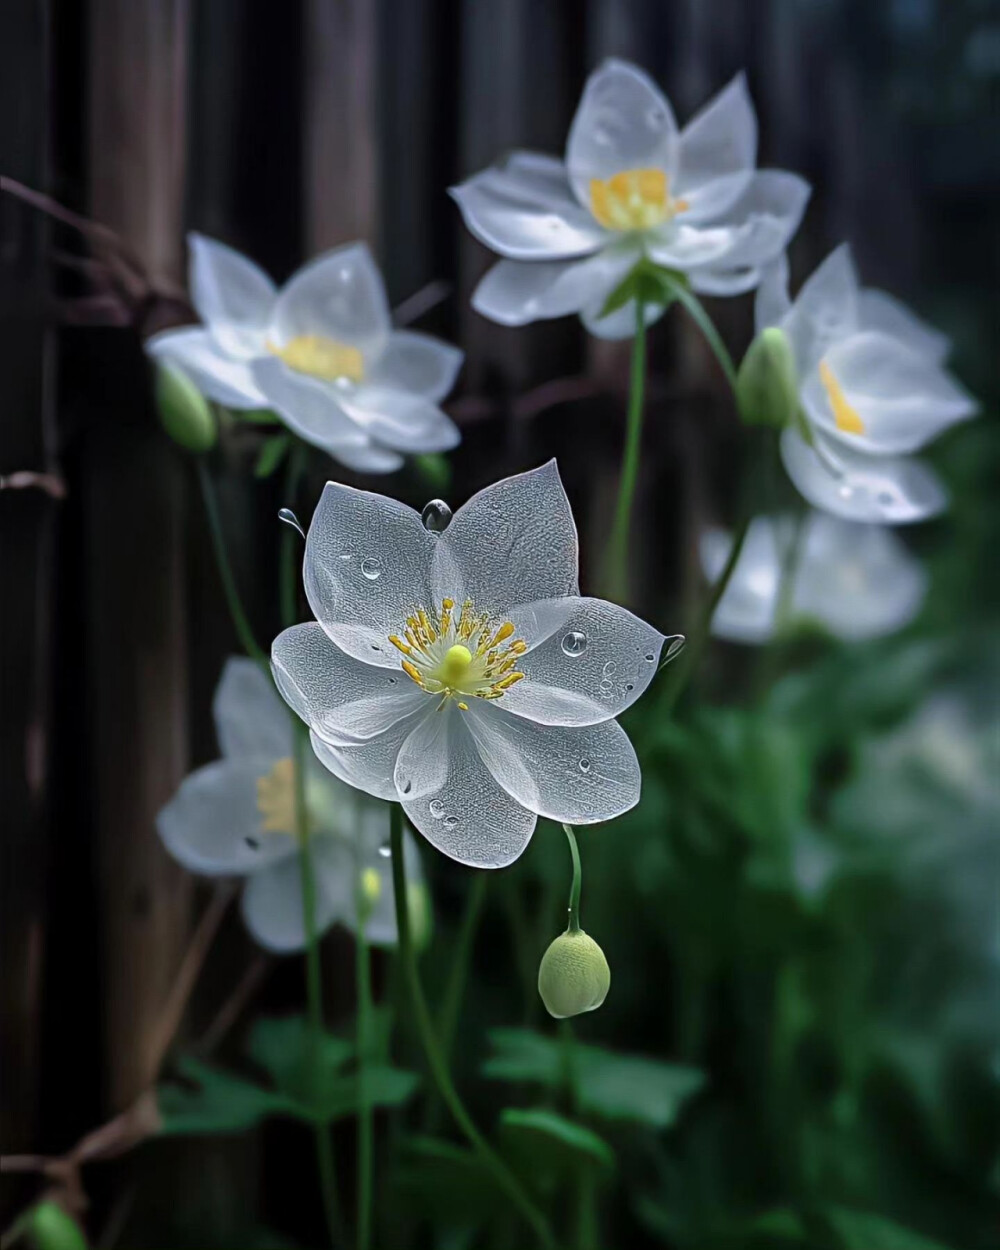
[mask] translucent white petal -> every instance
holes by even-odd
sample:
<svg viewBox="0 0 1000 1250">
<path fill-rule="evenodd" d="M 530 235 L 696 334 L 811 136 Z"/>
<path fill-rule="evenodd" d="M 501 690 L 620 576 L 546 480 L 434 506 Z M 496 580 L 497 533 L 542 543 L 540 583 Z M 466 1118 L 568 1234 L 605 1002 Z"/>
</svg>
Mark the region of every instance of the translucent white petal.
<svg viewBox="0 0 1000 1250">
<path fill-rule="evenodd" d="M 590 75 L 571 127 L 566 150 L 566 165 L 573 189 L 581 204 L 590 208 L 590 183 L 592 179 L 605 180 L 622 171 L 659 168 L 672 178 L 677 168 L 679 144 L 677 127 L 670 104 L 650 77 L 636 66 L 616 59 L 608 59 Z"/>
<path fill-rule="evenodd" d="M 574 198 L 561 163 L 553 159 L 529 153 L 516 153 L 505 162 L 485 170 L 450 190 L 471 233 L 488 247 L 504 256 L 519 260 L 548 260 L 586 255 L 597 249 L 607 233 Z"/>
<path fill-rule="evenodd" d="M 698 227 L 675 221 L 657 229 L 646 232 L 644 237 L 647 251 L 652 259 L 658 264 L 668 268 L 684 271 L 695 266 L 706 265 L 728 255 L 732 250 L 734 239 L 734 229 L 728 225 L 719 225 L 708 227 Z"/>
<path fill-rule="evenodd" d="M 484 316 L 503 325 L 520 326 L 536 320 L 560 317 L 594 305 L 600 308 L 640 257 L 639 249 L 635 246 L 628 248 L 606 248 L 585 260 L 562 262 L 525 262 L 502 260 L 488 271 L 477 287 L 472 298 L 472 306 Z"/>
<path fill-rule="evenodd" d="M 537 724 L 506 712 L 498 703 L 476 703 L 469 708 L 467 725 L 482 758 L 494 778 L 519 804 L 544 817 L 576 824 L 589 824 L 614 818 L 633 807 L 639 800 L 641 780 L 639 765 L 627 735 L 613 719 L 579 729 Z"/>
<path fill-rule="evenodd" d="M 236 410 L 267 408 L 267 401 L 256 384 L 249 366 L 245 361 L 225 354 L 207 329 L 200 327 L 186 327 L 181 329 L 162 331 L 145 341 L 145 350 L 156 361 L 179 368 L 190 378 L 206 398 Z"/>
<path fill-rule="evenodd" d="M 245 757 L 281 758 L 291 755 L 293 740 L 292 721 L 269 676 L 264 673 L 258 664 L 246 657 L 232 657 L 227 660 L 213 699 L 213 712 L 218 742 L 224 756 L 236 758 Z"/>
<path fill-rule="evenodd" d="M 526 676 L 507 690 L 502 699 L 503 709 L 542 724 L 576 726 L 595 724 L 620 714 L 640 696 L 655 675 L 664 636 L 624 608 L 597 598 L 576 598 L 568 616 L 554 611 L 547 623 L 556 625 L 549 635 L 539 631 L 539 640 L 521 657 L 518 667 Z"/>
<path fill-rule="evenodd" d="M 757 142 L 757 120 L 742 71 L 694 116 L 680 133 L 678 171 L 675 185 L 670 192 L 688 203 L 685 214 L 690 221 L 699 221 L 726 211 L 745 189 L 756 162 Z"/>
<path fill-rule="evenodd" d="M 849 246 L 844 244 L 833 251 L 803 285 L 782 323 L 791 343 L 800 377 L 806 376 L 833 342 L 857 329 L 859 285 Z"/>
<path fill-rule="evenodd" d="M 339 395 L 340 406 L 349 417 L 374 440 L 391 449 L 411 453 L 439 452 L 453 449 L 462 439 L 455 425 L 435 403 L 418 394 L 365 382 Z"/>
<path fill-rule="evenodd" d="M 606 316 L 600 316 L 605 302 L 605 296 L 581 310 L 581 320 L 588 333 L 600 339 L 616 341 L 633 337 L 636 329 L 636 307 L 634 299 L 629 301 L 624 305 Z M 644 323 L 647 328 L 656 323 L 666 311 L 666 305 L 644 305 Z"/>
<path fill-rule="evenodd" d="M 939 479 L 927 465 L 911 457 L 873 457 L 838 444 L 833 454 L 840 467 L 838 472 L 832 471 L 827 462 L 794 431 L 786 429 L 781 438 L 781 454 L 786 469 L 795 487 L 813 506 L 850 520 L 895 524 L 913 523 L 937 514 L 947 506 L 947 495 Z"/>
<path fill-rule="evenodd" d="M 311 622 L 287 628 L 273 641 L 271 656 L 273 673 L 280 693 L 300 717 L 322 738 L 334 744 L 352 743 L 376 736 L 428 702 L 428 697 L 396 666 L 394 670 L 366 663 L 346 653 L 333 643 L 318 623 Z M 388 650 L 391 645 L 384 639 L 381 644 Z"/>
<path fill-rule="evenodd" d="M 752 522 L 737 564 L 713 616 L 712 634 L 733 641 L 755 644 L 765 643 L 773 636 L 782 565 L 782 558 L 773 521 L 767 517 L 758 517 Z M 714 528 L 702 534 L 699 546 L 702 566 L 708 581 L 715 582 L 722 572 L 732 548 L 732 534 Z"/>
<path fill-rule="evenodd" d="M 276 761 L 271 758 L 222 759 L 197 770 L 185 778 L 176 794 L 157 816 L 157 830 L 170 854 L 189 870 L 204 875 L 239 875 L 257 872 L 262 867 L 293 854 L 296 845 L 290 836 L 263 831 L 263 818 L 257 806 L 257 781 L 270 773 Z"/>
<path fill-rule="evenodd" d="M 884 332 L 926 359 L 942 365 L 949 354 L 950 344 L 947 336 L 929 325 L 916 315 L 903 303 L 887 293 L 877 289 L 865 288 L 859 293 L 859 328 Z"/>
<path fill-rule="evenodd" d="M 355 745 L 334 745 L 323 740 L 313 732 L 310 737 L 314 752 L 321 763 L 340 780 L 377 798 L 398 801 L 398 796 L 393 778 L 396 762 L 403 743 L 424 713 L 423 706 L 419 711 L 398 721 L 383 733 Z"/>
<path fill-rule="evenodd" d="M 416 719 L 414 726 L 403 743 L 398 755 L 394 771 L 394 782 L 399 798 L 411 801 L 436 793 L 446 782 L 448 771 L 448 725 L 452 715 L 459 715 L 460 711 L 450 699 L 441 708 L 436 700 L 423 695 L 426 708 L 422 716 Z"/>
<path fill-rule="evenodd" d="M 242 914 L 250 933 L 261 946 L 276 953 L 287 953 L 303 950 L 305 943 L 305 931 L 301 884 L 301 867 L 296 856 L 256 874 L 247 884 L 242 897 Z M 350 904 L 350 886 L 352 882 L 352 856 L 349 848 L 328 838 L 315 838 L 311 844 L 318 882 L 322 881 L 325 888 L 317 889 L 314 910 L 314 922 L 318 933 L 324 932 L 335 920 L 344 918 L 344 912 Z"/>
<path fill-rule="evenodd" d="M 695 263 L 715 269 L 733 270 L 739 268 L 759 267 L 774 261 L 783 252 L 799 225 L 811 192 L 809 184 L 797 175 L 778 170 L 760 170 L 753 175 L 739 199 L 725 213 L 725 223 L 729 228 L 728 245 L 723 253 Z"/>
<path fill-rule="evenodd" d="M 450 524 L 436 543 L 432 574 L 436 600 L 448 595 L 458 602 L 471 597 L 477 611 L 501 615 L 517 604 L 576 593 L 578 570 L 577 528 L 554 459 L 538 469 L 503 479 L 479 492 L 456 512 Z"/>
<path fill-rule="evenodd" d="M 362 869 L 372 869 L 378 874 L 380 885 L 378 897 L 366 921 L 365 936 L 372 945 L 389 946 L 396 944 L 397 936 L 392 869 L 392 861 L 379 853 L 378 846 L 384 844 L 388 836 L 388 812 L 384 809 L 378 812 L 374 826 L 379 840 L 375 845 L 367 837 L 363 848 L 361 864 Z M 415 840 L 409 830 L 404 829 L 403 844 L 408 893 L 423 887 L 424 878 L 420 857 Z M 356 928 L 356 916 L 347 922 Z M 414 919 L 411 905 L 411 925 Z"/>
<path fill-rule="evenodd" d="M 485 765 L 473 741 L 466 723 L 467 714 L 456 712 L 448 717 L 447 778 L 436 794 L 402 802 L 404 809 L 411 822 L 439 851 L 461 863 L 480 868 L 497 868 L 513 862 L 523 852 L 534 830 L 537 818 L 508 794 L 496 781 Z"/>
<path fill-rule="evenodd" d="M 262 352 L 266 329 L 276 294 L 276 288 L 268 275 L 253 262 L 232 248 L 196 233 L 190 233 L 188 237 L 189 253 L 189 287 L 193 305 L 223 351 L 234 357 L 249 359 Z"/>
<path fill-rule="evenodd" d="M 275 303 L 269 333 L 276 344 L 282 346 L 298 336 L 319 335 L 339 343 L 355 346 L 362 352 L 366 370 L 372 368 L 387 346 L 391 329 L 390 314 L 382 278 L 366 244 L 354 243 L 323 254 L 299 270 L 281 290 Z"/>
<path fill-rule="evenodd" d="M 255 360 L 249 368 L 267 406 L 272 408 L 291 430 L 310 443 L 334 454 L 341 447 L 365 447 L 369 441 L 368 435 L 346 412 L 340 402 L 340 393 L 333 385 L 292 370 L 276 357 L 269 355 Z"/>
<path fill-rule="evenodd" d="M 744 294 L 755 289 L 760 281 L 763 270 L 757 267 L 744 267 L 730 270 L 720 269 L 696 269 L 689 274 L 691 288 L 696 294 L 717 297 L 729 297 Z"/>
<path fill-rule="evenodd" d="M 457 348 L 429 335 L 412 331 L 398 330 L 391 333 L 385 351 L 365 380 L 377 386 L 389 386 L 399 390 L 412 392 L 436 403 L 444 400 L 453 388 L 463 360 L 463 353 Z"/>
<path fill-rule="evenodd" d="M 393 473 L 403 466 L 404 460 L 403 456 L 376 443 L 369 441 L 364 444 L 346 443 L 335 445 L 327 449 L 334 458 L 346 467 L 358 473 L 382 474 Z"/>
<path fill-rule="evenodd" d="M 758 335 L 766 328 L 777 325 L 783 321 L 792 306 L 789 294 L 789 270 L 787 253 L 782 252 L 775 260 L 762 268 L 755 301 L 755 331 Z"/>
<path fill-rule="evenodd" d="M 438 538 L 424 528 L 419 513 L 394 499 L 329 481 L 325 487 L 308 532 L 304 565 L 304 587 L 314 615 L 341 649 L 369 663 L 398 668 L 399 656 L 388 642 L 389 634 L 400 634 L 414 606 L 432 604 L 429 570 Z"/>
<path fill-rule="evenodd" d="M 833 375 L 844 397 L 864 425 L 862 434 L 839 430 L 830 398 L 817 367 L 809 373 L 802 389 L 802 402 L 810 418 L 834 438 L 853 448 L 879 454 L 906 454 L 917 450 L 955 423 L 973 416 L 977 405 L 932 356 L 922 356 L 883 332 L 868 331 L 851 335 L 832 344 L 822 359 Z"/>
</svg>

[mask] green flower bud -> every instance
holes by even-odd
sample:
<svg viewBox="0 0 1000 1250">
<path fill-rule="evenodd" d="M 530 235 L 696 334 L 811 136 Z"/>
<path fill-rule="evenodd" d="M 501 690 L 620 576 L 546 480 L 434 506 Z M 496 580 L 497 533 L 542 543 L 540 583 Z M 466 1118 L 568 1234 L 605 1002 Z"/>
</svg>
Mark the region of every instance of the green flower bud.
<svg viewBox="0 0 1000 1250">
<path fill-rule="evenodd" d="M 610 969 L 601 947 L 582 930 L 567 930 L 550 944 L 542 958 L 539 969 L 538 984 L 539 993 L 548 1012 L 555 1018 L 566 1018 L 597 1009 L 604 1001 L 610 987 Z"/>
<path fill-rule="evenodd" d="M 168 435 L 180 446 L 193 453 L 205 453 L 213 447 L 217 439 L 217 422 L 211 407 L 192 381 L 182 371 L 161 363 L 157 368 L 155 396 L 161 423 Z"/>
<path fill-rule="evenodd" d="M 790 343 L 784 331 L 777 327 L 768 327 L 752 342 L 738 370 L 736 389 L 737 403 L 743 420 L 749 424 L 769 425 L 781 429 L 796 422 L 799 408 L 797 373 Z"/>
<path fill-rule="evenodd" d="M 87 1250 L 88 1242 L 78 1223 L 56 1203 L 50 1200 L 45 1200 L 38 1204 L 30 1213 L 26 1222 L 26 1229 L 33 1245 L 39 1250 Z"/>
</svg>

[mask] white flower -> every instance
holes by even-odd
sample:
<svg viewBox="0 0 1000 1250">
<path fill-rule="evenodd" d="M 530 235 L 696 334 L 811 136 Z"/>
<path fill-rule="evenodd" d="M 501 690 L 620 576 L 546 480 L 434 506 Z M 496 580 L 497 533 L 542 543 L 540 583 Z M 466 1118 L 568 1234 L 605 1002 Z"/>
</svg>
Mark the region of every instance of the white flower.
<svg viewBox="0 0 1000 1250">
<path fill-rule="evenodd" d="M 378 797 L 401 802 L 409 818 L 434 846 L 460 862 L 480 867 L 504 866 L 523 853 L 540 815 L 577 824 L 608 820 L 631 808 L 639 799 L 640 773 L 634 750 L 614 718 L 637 699 L 655 674 L 663 635 L 618 605 L 578 595 L 578 536 L 554 460 L 540 469 L 501 481 L 475 495 L 440 534 L 427 530 L 419 513 L 390 498 L 328 482 L 308 533 L 304 571 L 306 594 L 319 623 L 295 625 L 273 643 L 272 662 L 278 688 L 311 729 L 315 753 L 336 776 Z"/>
<path fill-rule="evenodd" d="M 734 641 L 755 644 L 766 643 L 776 634 L 783 568 L 791 567 L 792 582 L 787 604 L 791 618 L 819 621 L 832 635 L 851 642 L 882 636 L 904 628 L 920 611 L 927 589 L 926 571 L 895 534 L 881 526 L 855 523 L 813 511 L 805 520 L 797 551 L 793 551 L 795 523 L 791 517 L 758 517 L 752 522 L 731 579 L 717 607 L 711 627 L 714 635 Z M 731 553 L 732 535 L 720 530 L 710 530 L 701 537 L 701 561 L 707 577 L 715 581 Z"/>
<path fill-rule="evenodd" d="M 764 276 L 757 295 L 757 330 L 776 324 L 787 334 L 796 362 L 803 413 L 810 427 L 812 446 L 793 428 L 782 435 L 782 456 L 789 475 L 801 494 L 815 506 L 852 520 L 896 524 L 918 521 L 939 512 L 946 504 L 944 489 L 931 470 L 911 455 L 952 425 L 974 414 L 976 405 L 943 367 L 950 346 L 946 337 L 926 325 L 897 300 L 882 291 L 860 287 L 849 249 L 845 244 L 834 251 L 803 286 L 794 302 L 789 300 L 787 265 L 783 257 Z"/>
<path fill-rule="evenodd" d="M 196 234 L 189 235 L 191 300 L 205 325 L 159 332 L 145 344 L 150 355 L 185 370 L 207 397 L 234 409 L 273 409 L 293 432 L 354 470 L 373 473 L 392 472 L 402 464 L 402 454 L 446 451 L 459 443 L 459 431 L 438 406 L 452 388 L 463 358 L 460 350 L 422 333 L 393 330 L 383 280 L 366 246 L 359 242 L 325 253 L 298 270 L 280 290 L 257 265 L 229 247 Z"/>
<path fill-rule="evenodd" d="M 668 100 L 642 69 L 615 59 L 605 61 L 588 80 L 568 138 L 565 160 L 521 151 L 451 190 L 471 233 L 505 258 L 487 274 L 473 295 L 473 306 L 483 315 L 508 326 L 578 312 L 589 332 L 604 338 L 627 338 L 635 332 L 634 301 L 603 319 L 599 316 L 607 298 L 641 257 L 687 275 L 695 291 L 719 296 L 746 292 L 757 285 L 762 267 L 780 255 L 799 224 L 810 190 L 796 175 L 776 170 L 756 171 L 757 123 L 743 75 L 739 75 L 679 132 Z M 647 322 L 657 319 L 663 307 L 647 307 Z"/>
<path fill-rule="evenodd" d="M 241 657 L 228 660 L 212 705 L 223 758 L 191 773 L 157 817 L 157 829 L 169 852 L 189 870 L 206 875 L 247 877 L 241 903 L 245 921 L 254 938 L 267 949 L 283 952 L 303 949 L 305 939 L 294 796 L 293 724 L 274 687 L 253 661 Z M 391 862 L 379 852 L 388 832 L 388 812 L 339 783 L 311 759 L 305 786 L 311 826 L 310 846 L 317 888 L 315 920 L 318 933 L 338 921 L 353 929 L 357 926 L 357 894 L 360 887 L 368 905 L 364 932 L 376 945 L 396 942 Z M 422 889 L 419 860 L 411 838 L 405 844 L 409 880 Z"/>
</svg>

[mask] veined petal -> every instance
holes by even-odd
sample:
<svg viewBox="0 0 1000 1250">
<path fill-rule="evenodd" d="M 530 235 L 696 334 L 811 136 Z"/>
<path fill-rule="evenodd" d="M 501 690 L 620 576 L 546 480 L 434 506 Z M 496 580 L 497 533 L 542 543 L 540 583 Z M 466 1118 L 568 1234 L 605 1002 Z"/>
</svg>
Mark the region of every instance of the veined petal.
<svg viewBox="0 0 1000 1250">
<path fill-rule="evenodd" d="M 452 390 L 463 360 L 463 354 L 459 349 L 432 336 L 413 331 L 398 330 L 391 332 L 386 349 L 366 379 L 373 385 L 411 392 L 435 403 L 442 401 Z"/>
<path fill-rule="evenodd" d="M 729 254 L 733 249 L 735 233 L 733 227 L 724 224 L 706 227 L 699 227 L 672 222 L 664 226 L 647 232 L 645 236 L 646 248 L 650 257 L 658 264 L 668 268 L 684 271 L 697 266 L 710 264 Z"/>
<path fill-rule="evenodd" d="M 418 394 L 370 383 L 366 381 L 338 395 L 340 405 L 347 415 L 374 440 L 391 449 L 412 453 L 438 452 L 452 449 L 462 440 L 458 429 L 436 404 Z"/>
<path fill-rule="evenodd" d="M 714 297 L 729 297 L 744 294 L 755 289 L 760 281 L 764 270 L 757 267 L 742 267 L 734 269 L 716 269 L 710 268 L 693 270 L 689 275 L 691 288 L 696 294 Z"/>
<path fill-rule="evenodd" d="M 197 233 L 190 233 L 188 237 L 189 253 L 189 287 L 193 305 L 223 351 L 234 358 L 250 359 L 264 351 L 265 333 L 276 294 L 275 285 L 262 269 L 242 254 L 227 246 Z"/>
<path fill-rule="evenodd" d="M 449 737 L 448 729 L 451 717 L 461 715 L 450 699 L 441 707 L 433 700 L 425 698 L 426 709 L 421 717 L 415 718 L 414 725 L 401 746 L 394 769 L 394 782 L 399 800 L 411 801 L 437 793 L 446 782 L 448 773 L 447 757 Z"/>
<path fill-rule="evenodd" d="M 275 760 L 292 754 L 293 736 L 291 719 L 276 690 L 273 681 L 263 672 L 258 664 L 246 657 L 231 657 L 227 660 L 213 699 L 213 712 L 218 742 L 224 756 L 235 758 L 258 757 Z"/>
<path fill-rule="evenodd" d="M 781 324 L 791 308 L 791 300 L 789 294 L 789 266 L 786 252 L 782 252 L 775 260 L 762 267 L 755 302 L 755 333 L 759 335 L 764 329 Z"/>
<path fill-rule="evenodd" d="M 340 445 L 366 447 L 369 437 L 345 411 L 340 402 L 340 393 L 333 385 L 294 371 L 275 356 L 263 356 L 251 364 L 251 372 L 267 406 L 273 408 L 289 428 L 309 443 L 334 453 Z"/>
<path fill-rule="evenodd" d="M 833 342 L 857 329 L 859 285 L 849 246 L 844 244 L 833 251 L 803 285 L 782 323 L 793 349 L 800 378 L 806 376 Z"/>
<path fill-rule="evenodd" d="M 495 780 L 522 806 L 544 817 L 576 824 L 589 824 L 615 818 L 635 805 L 639 799 L 641 780 L 639 765 L 627 735 L 613 719 L 581 728 L 541 725 L 505 711 L 499 704 L 490 704 L 470 706 L 467 725 L 481 757 Z"/>
<path fill-rule="evenodd" d="M 390 313 L 382 278 L 367 246 L 362 243 L 354 243 L 325 253 L 301 268 L 280 291 L 274 306 L 269 333 L 275 344 L 280 347 L 300 336 L 317 336 L 358 348 L 362 354 L 366 371 L 375 365 L 388 343 L 391 329 Z"/>
<path fill-rule="evenodd" d="M 274 865 L 255 875 L 246 886 L 242 900 L 242 914 L 250 933 L 261 946 L 276 953 L 288 953 L 302 950 L 305 945 L 304 911 L 302 901 L 301 870 L 297 855 L 288 861 Z M 350 848 L 330 838 L 316 837 L 311 844 L 318 883 L 324 883 L 316 892 L 313 918 L 317 933 L 323 933 L 336 919 L 343 919 L 348 905 L 343 888 L 343 880 L 351 881 L 352 859 Z"/>
<path fill-rule="evenodd" d="M 398 721 L 383 733 L 359 743 L 347 745 L 336 745 L 324 741 L 314 731 L 310 735 L 313 750 L 318 760 L 338 779 L 377 798 L 395 801 L 399 799 L 393 779 L 396 762 L 403 743 L 425 712 L 422 705 L 418 712 Z"/>
<path fill-rule="evenodd" d="M 385 474 L 397 471 L 404 464 L 404 457 L 397 452 L 387 449 L 369 439 L 362 443 L 344 443 L 334 445 L 326 449 L 333 457 L 347 468 L 360 473 Z"/>
<path fill-rule="evenodd" d="M 635 300 L 630 300 L 620 308 L 605 316 L 601 315 L 607 296 L 602 296 L 599 300 L 586 306 L 580 313 L 581 320 L 588 333 L 600 339 L 615 341 L 631 338 L 635 335 L 637 314 Z M 666 306 L 645 304 L 644 309 L 644 324 L 647 328 L 657 322 L 666 310 Z"/>
<path fill-rule="evenodd" d="M 730 229 L 728 247 L 720 254 L 705 260 L 691 263 L 726 270 L 763 266 L 775 260 L 783 252 L 799 225 L 811 192 L 809 184 L 797 175 L 779 170 L 760 170 L 753 175 L 739 199 L 726 211 L 725 220 Z"/>
<path fill-rule="evenodd" d="M 883 332 L 868 331 L 850 335 L 832 344 L 819 365 L 806 378 L 801 400 L 810 418 L 836 440 L 857 449 L 875 454 L 906 454 L 917 450 L 956 422 L 973 416 L 977 405 L 932 357 L 922 356 Z M 847 430 L 837 412 L 847 412 L 852 428 Z M 835 412 L 834 395 L 840 407 Z"/>
<path fill-rule="evenodd" d="M 480 868 L 499 868 L 516 860 L 527 846 L 536 825 L 536 816 L 511 797 L 497 782 L 484 763 L 472 738 L 466 721 L 467 713 L 454 712 L 447 719 L 447 776 L 437 793 L 403 800 L 404 811 L 412 823 L 439 851 L 461 863 Z"/>
<path fill-rule="evenodd" d="M 858 308 L 860 329 L 879 331 L 885 333 L 927 360 L 942 365 L 950 352 L 950 343 L 947 336 L 926 323 L 901 302 L 889 294 L 877 289 L 868 288 L 860 290 Z"/>
<path fill-rule="evenodd" d="M 744 75 L 742 71 L 691 119 L 680 133 L 678 172 L 673 194 L 686 203 L 685 216 L 691 222 L 701 221 L 724 213 L 740 196 L 748 184 L 756 163 L 757 143 L 757 122 Z"/>
<path fill-rule="evenodd" d="M 399 655 L 388 641 L 389 634 L 398 634 L 415 605 L 432 603 L 430 568 L 438 538 L 424 528 L 419 513 L 394 499 L 331 482 L 325 487 L 308 532 L 304 565 L 305 591 L 314 614 L 326 632 L 342 650 L 368 663 L 398 669 Z"/>
<path fill-rule="evenodd" d="M 832 454 L 839 467 L 835 472 L 794 430 L 786 430 L 781 437 L 781 453 L 786 470 L 797 490 L 815 507 L 850 520 L 894 524 L 912 523 L 936 515 L 946 507 L 947 495 L 940 481 L 930 467 L 911 457 L 877 457 L 853 451 L 839 443 Z"/>
<path fill-rule="evenodd" d="M 477 611 L 501 615 L 516 603 L 563 596 L 576 591 L 578 574 L 578 547 L 575 523 L 554 459 L 538 469 L 506 478 L 482 490 L 457 511 L 445 532 L 436 540 L 431 577 L 435 600 L 448 595 L 458 602 L 471 597 Z"/>
<path fill-rule="evenodd" d="M 590 75 L 571 127 L 566 148 L 566 166 L 573 189 L 579 202 L 587 208 L 591 207 L 591 179 L 606 180 L 621 171 L 659 169 L 672 178 L 677 170 L 679 143 L 677 127 L 670 104 L 651 78 L 636 66 L 618 59 L 607 59 Z"/>
<path fill-rule="evenodd" d="M 502 260 L 491 268 L 478 285 L 472 297 L 472 305 L 477 312 L 500 324 L 518 326 L 537 320 L 563 316 L 593 305 L 603 306 L 608 296 L 625 277 L 640 255 L 638 247 L 624 248 L 606 247 L 593 256 L 578 261 L 528 262 Z"/>
<path fill-rule="evenodd" d="M 272 670 L 280 693 L 297 714 L 322 738 L 334 744 L 350 744 L 376 736 L 427 703 L 426 696 L 400 672 L 365 663 L 340 649 L 327 635 L 319 623 L 311 622 L 290 627 L 279 634 L 272 645 Z M 385 638 L 378 645 L 389 651 L 392 647 Z"/>
<path fill-rule="evenodd" d="M 271 771 L 276 761 L 274 757 L 253 757 L 217 761 L 197 770 L 185 778 L 175 795 L 158 814 L 156 823 L 158 832 L 170 854 L 189 870 L 204 875 L 236 875 L 251 874 L 270 864 L 294 854 L 296 844 L 287 834 L 266 832 L 263 828 L 264 818 L 258 808 L 257 782 Z"/>
<path fill-rule="evenodd" d="M 199 327 L 164 330 L 145 341 L 145 350 L 155 361 L 178 367 L 190 378 L 206 398 L 230 408 L 241 410 L 267 408 L 268 402 L 260 390 L 246 361 L 225 354 L 209 330 Z"/>
<path fill-rule="evenodd" d="M 741 553 L 729 582 L 718 604 L 712 620 L 712 634 L 733 641 L 755 644 L 767 642 L 774 634 L 776 608 L 781 580 L 783 550 L 780 550 L 774 522 L 771 517 L 757 517 L 751 523 Z M 707 578 L 714 583 L 722 572 L 732 548 L 733 536 L 724 530 L 713 529 L 702 534 L 699 545 L 701 564 Z"/>
<path fill-rule="evenodd" d="M 503 694 L 503 709 L 544 725 L 582 726 L 595 724 L 619 715 L 639 697 L 655 675 L 664 636 L 624 608 L 596 598 L 571 598 L 573 610 L 564 616 L 559 610 L 542 615 L 543 624 L 554 626 L 549 634 L 539 628 L 537 639 L 520 659 L 518 667 L 526 676 Z"/>
</svg>

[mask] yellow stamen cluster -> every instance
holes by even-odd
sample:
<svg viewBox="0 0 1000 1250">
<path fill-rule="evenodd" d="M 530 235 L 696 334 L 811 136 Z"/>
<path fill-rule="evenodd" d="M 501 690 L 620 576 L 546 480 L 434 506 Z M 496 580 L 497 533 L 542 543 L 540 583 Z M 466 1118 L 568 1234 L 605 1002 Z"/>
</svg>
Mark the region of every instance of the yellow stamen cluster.
<svg viewBox="0 0 1000 1250">
<path fill-rule="evenodd" d="M 444 598 L 440 610 L 417 607 L 407 618 L 403 635 L 390 635 L 389 641 L 403 654 L 402 668 L 415 683 L 429 693 L 449 698 L 462 695 L 485 699 L 498 699 L 525 675 L 517 669 L 519 658 L 528 649 L 523 640 L 514 638 L 515 626 L 509 621 L 495 626 L 486 613 L 476 613 L 471 600 L 465 600 L 457 614 L 454 599 Z M 468 703 L 459 698 L 456 703 L 461 710 L 468 710 Z"/>
<path fill-rule="evenodd" d="M 296 827 L 294 777 L 294 761 L 290 758 L 283 758 L 276 762 L 271 772 L 257 779 L 257 807 L 262 817 L 262 831 L 288 834 L 294 836 Z"/>
<path fill-rule="evenodd" d="M 843 432 L 860 435 L 866 434 L 866 426 L 857 411 L 848 401 L 840 383 L 830 367 L 824 359 L 819 365 L 820 380 L 827 394 L 834 416 L 836 427 Z"/>
<path fill-rule="evenodd" d="M 321 335 L 302 335 L 293 338 L 281 347 L 269 342 L 267 346 L 269 351 L 280 358 L 292 369 L 330 382 L 343 378 L 359 383 L 365 374 L 362 354 L 358 348 L 333 340 Z"/>
<path fill-rule="evenodd" d="M 690 207 L 686 200 L 672 198 L 669 193 L 669 178 L 661 169 L 636 169 L 618 172 L 607 180 L 591 179 L 590 184 L 591 209 L 598 222 L 610 230 L 644 230 L 663 224 Z"/>
</svg>

